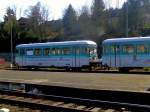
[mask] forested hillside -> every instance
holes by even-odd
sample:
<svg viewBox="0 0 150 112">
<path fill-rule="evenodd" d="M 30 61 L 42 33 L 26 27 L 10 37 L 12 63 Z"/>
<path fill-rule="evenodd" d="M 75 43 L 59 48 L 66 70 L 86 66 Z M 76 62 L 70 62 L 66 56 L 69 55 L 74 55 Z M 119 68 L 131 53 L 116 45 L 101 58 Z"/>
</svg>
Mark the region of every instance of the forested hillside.
<svg viewBox="0 0 150 112">
<path fill-rule="evenodd" d="M 121 8 L 107 8 L 103 0 L 93 0 L 93 3 L 91 7 L 84 5 L 80 11 L 75 10 L 72 5 L 69 5 L 64 12 L 63 17 L 57 20 L 51 20 L 51 14 L 47 7 L 44 6 L 39 2 L 34 6 L 29 7 L 25 12 L 26 17 L 22 17 L 17 20 L 16 13 L 16 9 L 14 8 L 8 7 L 5 14 L 3 22 L 0 22 L 0 52 L 10 52 L 10 38 L 12 33 L 13 40 L 13 44 L 14 48 L 17 44 L 25 43 L 40 42 L 54 41 L 77 40 L 83 40 L 83 39 L 96 41 L 99 47 L 103 39 L 110 38 L 117 38 L 126 37 L 128 32 L 128 37 L 135 36 L 146 36 L 150 35 L 150 0 L 128 0 L 128 4 L 126 1 Z"/>
</svg>

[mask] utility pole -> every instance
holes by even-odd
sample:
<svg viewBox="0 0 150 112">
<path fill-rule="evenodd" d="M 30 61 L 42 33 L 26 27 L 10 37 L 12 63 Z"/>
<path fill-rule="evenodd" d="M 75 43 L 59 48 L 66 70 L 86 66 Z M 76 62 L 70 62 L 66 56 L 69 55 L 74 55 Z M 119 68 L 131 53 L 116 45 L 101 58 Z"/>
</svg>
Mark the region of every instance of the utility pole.
<svg viewBox="0 0 150 112">
<path fill-rule="evenodd" d="M 128 37 L 128 0 L 127 0 L 126 5 L 126 37 Z"/>
<path fill-rule="evenodd" d="M 11 37 L 10 42 L 11 40 L 10 44 L 11 42 L 11 62 L 10 67 L 13 68 L 13 42 L 12 29 L 13 25 L 12 27 L 12 19 L 10 22 L 10 32 L 11 36 L 10 34 Z"/>
</svg>

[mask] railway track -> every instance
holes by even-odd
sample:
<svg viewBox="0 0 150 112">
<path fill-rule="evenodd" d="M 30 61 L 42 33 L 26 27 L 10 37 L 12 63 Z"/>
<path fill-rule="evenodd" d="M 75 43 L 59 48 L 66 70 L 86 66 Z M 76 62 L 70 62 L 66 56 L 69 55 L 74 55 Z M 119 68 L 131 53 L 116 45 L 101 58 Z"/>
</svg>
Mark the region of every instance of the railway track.
<svg viewBox="0 0 150 112">
<path fill-rule="evenodd" d="M 1 82 L 0 85 L 0 101 L 6 103 L 13 104 L 17 104 L 21 106 L 26 106 L 35 109 L 39 109 L 47 111 L 61 111 L 68 112 L 72 111 L 76 112 L 80 111 L 85 112 L 93 112 L 91 111 L 98 112 L 125 112 L 130 111 L 141 112 L 150 111 L 150 101 L 147 99 L 150 97 L 150 93 L 141 93 L 120 91 L 92 90 L 87 90 L 71 88 L 48 86 L 42 85 L 26 84 L 10 82 Z"/>
<path fill-rule="evenodd" d="M 96 101 L 88 99 L 73 98 L 60 96 L 48 95 L 49 96 L 41 95 L 35 95 L 31 94 L 19 93 L 7 91 L 6 93 L 6 91 L 1 94 L 0 95 L 0 101 L 6 102 L 9 103 L 14 103 L 20 105 L 25 105 L 31 108 L 41 109 L 47 111 L 54 111 L 75 112 L 89 112 L 110 111 L 115 111 L 115 109 L 110 109 L 102 108 L 99 106 L 94 106 L 94 104 L 92 103 L 98 102 L 100 101 Z M 46 98 L 47 97 L 49 98 Z"/>
</svg>

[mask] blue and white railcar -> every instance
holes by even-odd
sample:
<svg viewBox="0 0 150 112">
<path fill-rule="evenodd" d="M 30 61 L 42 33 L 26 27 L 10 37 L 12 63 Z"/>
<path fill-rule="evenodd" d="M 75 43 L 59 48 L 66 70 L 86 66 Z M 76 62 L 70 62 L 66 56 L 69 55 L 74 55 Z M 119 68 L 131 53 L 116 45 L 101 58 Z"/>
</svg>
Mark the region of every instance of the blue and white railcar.
<svg viewBox="0 0 150 112">
<path fill-rule="evenodd" d="M 150 67 L 150 37 L 132 37 L 130 38 L 124 38 L 108 39 L 104 40 L 102 44 L 103 48 L 102 64 L 105 65 L 110 66 L 108 67 L 119 68 L 121 70 L 127 70 L 131 69 L 136 68 Z"/>
<path fill-rule="evenodd" d="M 86 40 L 81 40 L 83 41 L 72 41 L 56 42 L 38 43 L 27 44 L 23 44 L 16 46 L 16 51 L 17 51 L 16 55 L 15 60 L 16 65 L 20 67 L 57 67 L 74 68 L 89 67 L 92 62 L 96 60 L 97 60 L 97 45 L 95 42 Z"/>
</svg>

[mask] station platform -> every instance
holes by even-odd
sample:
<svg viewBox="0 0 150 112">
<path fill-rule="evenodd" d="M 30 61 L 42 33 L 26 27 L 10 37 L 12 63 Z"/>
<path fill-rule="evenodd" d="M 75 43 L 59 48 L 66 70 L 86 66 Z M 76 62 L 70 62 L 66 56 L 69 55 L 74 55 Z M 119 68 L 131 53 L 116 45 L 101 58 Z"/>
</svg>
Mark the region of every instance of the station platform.
<svg viewBox="0 0 150 112">
<path fill-rule="evenodd" d="M 136 74 L 110 73 L 92 73 L 66 72 L 46 71 L 37 71 L 15 70 L 2 70 L 1 68 L 0 73 L 0 81 L 8 81 L 15 82 L 28 83 L 45 85 L 58 86 L 68 87 L 79 88 L 89 89 L 104 90 L 114 90 L 127 91 L 146 92 L 150 89 L 150 74 L 146 74 L 142 73 L 140 74 Z"/>
</svg>

